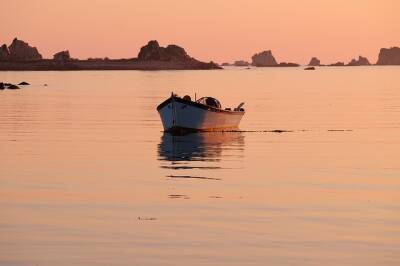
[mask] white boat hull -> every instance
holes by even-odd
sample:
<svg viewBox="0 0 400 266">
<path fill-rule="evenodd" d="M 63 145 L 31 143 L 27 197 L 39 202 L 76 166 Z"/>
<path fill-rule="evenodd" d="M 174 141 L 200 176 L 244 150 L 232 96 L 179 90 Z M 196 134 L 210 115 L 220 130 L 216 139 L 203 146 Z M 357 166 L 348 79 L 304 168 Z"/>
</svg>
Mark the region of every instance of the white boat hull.
<svg viewBox="0 0 400 266">
<path fill-rule="evenodd" d="M 243 111 L 237 111 L 223 110 L 190 101 L 187 101 L 177 97 L 171 97 L 161 104 L 157 108 L 161 118 L 163 126 L 165 131 L 178 131 L 182 130 L 195 131 L 204 131 L 233 130 L 238 129 L 239 124 L 245 112 Z"/>
</svg>

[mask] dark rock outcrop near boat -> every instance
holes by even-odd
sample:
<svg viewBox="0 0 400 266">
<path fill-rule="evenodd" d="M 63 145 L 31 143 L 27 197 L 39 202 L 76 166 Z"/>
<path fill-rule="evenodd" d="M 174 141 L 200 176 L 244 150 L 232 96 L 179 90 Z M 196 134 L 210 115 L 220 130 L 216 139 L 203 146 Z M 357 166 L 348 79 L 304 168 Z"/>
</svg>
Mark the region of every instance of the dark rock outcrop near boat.
<svg viewBox="0 0 400 266">
<path fill-rule="evenodd" d="M 253 55 L 252 58 L 252 65 L 255 66 L 260 67 L 264 67 L 277 66 L 278 64 L 273 55 L 272 54 L 271 50 L 267 50 Z"/>
<path fill-rule="evenodd" d="M 68 50 L 64 50 L 66 51 L 62 51 L 57 53 L 53 55 L 53 60 L 61 62 L 65 62 L 71 60 L 70 54 Z"/>
<path fill-rule="evenodd" d="M 314 57 L 312 57 L 308 65 L 309 66 L 320 66 L 320 60 L 318 58 Z"/>
<path fill-rule="evenodd" d="M 19 89 L 21 88 L 16 85 L 12 84 L 6 88 L 8 89 L 15 90 L 15 89 Z"/>
<path fill-rule="evenodd" d="M 366 57 L 359 56 L 358 61 L 357 59 L 353 59 L 346 65 L 349 66 L 366 66 L 371 65 L 369 61 Z"/>
<path fill-rule="evenodd" d="M 16 38 L 15 38 L 12 43 L 8 48 L 10 53 L 9 58 L 10 61 L 30 61 L 41 60 L 43 56 L 39 53 L 37 48 L 29 46 L 29 44 L 23 41 Z"/>
<path fill-rule="evenodd" d="M 311 66 L 312 67 L 307 67 L 303 69 L 305 70 L 315 70 L 315 67 Z"/>
<path fill-rule="evenodd" d="M 335 63 L 328 65 L 329 66 L 345 66 L 344 62 L 339 62 Z"/>
<path fill-rule="evenodd" d="M 400 65 L 400 48 L 398 47 L 392 47 L 390 48 L 381 48 L 379 54 L 378 60 L 376 64 L 379 65 Z"/>
<path fill-rule="evenodd" d="M 200 61 L 188 55 L 185 50 L 181 47 L 173 44 L 166 47 L 160 47 L 157 41 L 151 41 L 146 45 L 141 48 L 137 58 L 122 59 L 97 58 L 89 60 L 81 60 L 71 58 L 68 50 L 54 54 L 53 59 L 43 59 L 35 47 L 31 47 L 26 43 L 15 38 L 13 42 L 8 48 L 9 52 L 7 52 L 7 46 L 2 46 L 0 55 L 4 60 L 0 59 L 0 71 L 3 70 L 187 70 L 210 69 L 222 69 L 212 61 L 208 63 Z"/>
<path fill-rule="evenodd" d="M 242 67 L 245 66 L 249 66 L 250 64 L 249 62 L 242 60 L 239 60 L 235 61 L 233 65 L 236 66 Z"/>
</svg>

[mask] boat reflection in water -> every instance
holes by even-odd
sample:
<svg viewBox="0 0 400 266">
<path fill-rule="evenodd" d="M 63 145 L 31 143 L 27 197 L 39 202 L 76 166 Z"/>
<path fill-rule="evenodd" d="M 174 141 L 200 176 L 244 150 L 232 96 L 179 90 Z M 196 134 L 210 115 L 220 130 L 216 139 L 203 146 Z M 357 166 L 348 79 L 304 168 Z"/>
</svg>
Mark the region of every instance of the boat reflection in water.
<svg viewBox="0 0 400 266">
<path fill-rule="evenodd" d="M 244 135 L 240 132 L 203 132 L 201 133 L 192 133 L 184 135 L 173 135 L 169 133 L 163 133 L 158 149 L 159 160 L 161 161 L 168 162 L 161 165 L 162 168 L 175 169 L 215 169 L 224 168 L 225 163 L 239 160 L 243 157 L 244 143 Z"/>
</svg>

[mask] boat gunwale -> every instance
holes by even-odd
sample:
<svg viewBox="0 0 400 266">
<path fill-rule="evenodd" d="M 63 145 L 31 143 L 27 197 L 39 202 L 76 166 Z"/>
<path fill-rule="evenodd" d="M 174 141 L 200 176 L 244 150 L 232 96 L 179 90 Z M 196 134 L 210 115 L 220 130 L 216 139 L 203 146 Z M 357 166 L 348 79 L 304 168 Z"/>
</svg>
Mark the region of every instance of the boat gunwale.
<svg viewBox="0 0 400 266">
<path fill-rule="evenodd" d="M 210 106 L 191 101 L 185 100 L 179 97 L 172 96 L 174 97 L 170 97 L 156 107 L 158 112 L 164 107 L 167 105 L 174 99 L 174 101 L 184 104 L 185 104 L 202 109 L 208 111 L 223 113 L 233 115 L 244 115 L 245 111 L 240 111 L 228 110 L 220 109 Z"/>
</svg>

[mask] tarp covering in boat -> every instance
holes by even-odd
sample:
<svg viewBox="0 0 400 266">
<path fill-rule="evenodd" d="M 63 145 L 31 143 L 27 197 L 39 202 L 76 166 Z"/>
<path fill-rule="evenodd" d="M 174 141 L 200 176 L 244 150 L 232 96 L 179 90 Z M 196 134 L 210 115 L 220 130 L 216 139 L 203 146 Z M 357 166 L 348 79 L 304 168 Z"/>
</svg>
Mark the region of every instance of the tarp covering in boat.
<svg viewBox="0 0 400 266">
<path fill-rule="evenodd" d="M 201 104 L 202 104 L 216 108 L 221 109 L 221 105 L 219 101 L 217 99 L 210 97 L 203 97 L 196 101 Z"/>
</svg>

